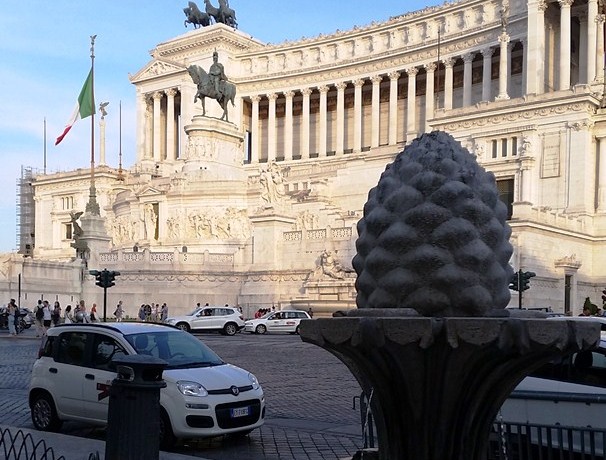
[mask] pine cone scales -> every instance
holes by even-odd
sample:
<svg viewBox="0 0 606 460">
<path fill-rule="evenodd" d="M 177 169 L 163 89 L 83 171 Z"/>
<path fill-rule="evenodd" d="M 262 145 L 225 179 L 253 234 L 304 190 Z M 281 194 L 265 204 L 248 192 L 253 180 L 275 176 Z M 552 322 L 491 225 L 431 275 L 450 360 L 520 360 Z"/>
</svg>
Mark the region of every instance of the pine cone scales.
<svg viewBox="0 0 606 460">
<path fill-rule="evenodd" d="M 386 167 L 377 186 L 370 190 L 364 209 L 364 217 L 358 223 L 357 255 L 353 258 L 353 266 L 358 275 L 356 282 L 358 308 L 411 308 L 425 316 L 481 316 L 489 310 L 506 308 L 510 298 L 508 282 L 514 272 L 508 263 L 512 253 L 512 247 L 508 240 L 511 232 L 506 222 L 507 212 L 505 204 L 499 200 L 493 174 L 479 166 L 474 157 L 449 135 L 442 132 L 433 132 L 421 136 L 396 157 L 395 161 Z"/>
</svg>

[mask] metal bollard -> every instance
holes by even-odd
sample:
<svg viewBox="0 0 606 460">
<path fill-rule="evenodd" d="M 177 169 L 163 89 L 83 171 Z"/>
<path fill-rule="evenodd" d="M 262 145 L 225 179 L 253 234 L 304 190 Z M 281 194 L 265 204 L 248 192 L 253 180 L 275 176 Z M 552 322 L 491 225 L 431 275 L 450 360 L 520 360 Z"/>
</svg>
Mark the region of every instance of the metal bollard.
<svg viewBox="0 0 606 460">
<path fill-rule="evenodd" d="M 159 460 L 160 434 L 160 389 L 167 385 L 162 378 L 162 373 L 167 364 L 164 360 L 153 357 L 141 355 L 130 355 L 114 359 L 117 370 L 117 376 L 113 381 L 110 389 L 105 460 Z"/>
</svg>

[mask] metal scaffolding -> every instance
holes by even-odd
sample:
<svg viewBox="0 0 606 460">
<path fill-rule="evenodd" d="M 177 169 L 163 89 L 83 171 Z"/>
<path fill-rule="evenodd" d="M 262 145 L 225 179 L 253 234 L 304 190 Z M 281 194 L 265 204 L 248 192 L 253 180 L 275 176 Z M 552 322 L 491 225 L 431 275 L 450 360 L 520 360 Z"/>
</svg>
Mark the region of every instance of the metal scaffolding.
<svg viewBox="0 0 606 460">
<path fill-rule="evenodd" d="M 35 214 L 34 191 L 32 184 L 34 176 L 33 168 L 21 166 L 21 176 L 17 181 L 17 243 L 18 253 L 27 256 L 32 256 L 34 247 L 35 237 Z"/>
</svg>

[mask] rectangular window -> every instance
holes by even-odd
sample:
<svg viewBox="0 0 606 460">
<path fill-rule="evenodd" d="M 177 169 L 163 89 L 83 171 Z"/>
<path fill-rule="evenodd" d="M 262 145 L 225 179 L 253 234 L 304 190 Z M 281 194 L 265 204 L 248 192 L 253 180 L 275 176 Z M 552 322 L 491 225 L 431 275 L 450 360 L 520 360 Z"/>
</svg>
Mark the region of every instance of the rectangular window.
<svg viewBox="0 0 606 460">
<path fill-rule="evenodd" d="M 504 202 L 507 207 L 507 218 L 508 220 L 512 218 L 512 213 L 513 209 L 512 206 L 514 199 L 514 179 L 502 179 L 496 181 L 497 189 L 499 194 L 499 198 Z"/>
<path fill-rule="evenodd" d="M 517 142 L 518 138 L 517 137 L 513 137 L 512 140 L 512 156 L 516 156 L 517 155 L 517 151 L 518 147 L 517 146 Z"/>
<path fill-rule="evenodd" d="M 66 223 L 65 225 L 64 223 L 65 233 L 65 238 L 66 240 L 70 240 L 73 239 L 73 228 L 71 223 Z"/>
<path fill-rule="evenodd" d="M 572 279 L 572 275 L 565 275 L 564 294 L 564 312 L 567 316 L 571 314 L 571 299 Z"/>
<path fill-rule="evenodd" d="M 496 160 L 498 153 L 498 144 L 496 140 L 492 140 L 492 158 L 495 158 Z"/>
<path fill-rule="evenodd" d="M 507 155 L 507 150 L 508 140 L 504 138 L 502 139 L 501 140 L 501 155 L 502 157 L 506 157 Z"/>
</svg>

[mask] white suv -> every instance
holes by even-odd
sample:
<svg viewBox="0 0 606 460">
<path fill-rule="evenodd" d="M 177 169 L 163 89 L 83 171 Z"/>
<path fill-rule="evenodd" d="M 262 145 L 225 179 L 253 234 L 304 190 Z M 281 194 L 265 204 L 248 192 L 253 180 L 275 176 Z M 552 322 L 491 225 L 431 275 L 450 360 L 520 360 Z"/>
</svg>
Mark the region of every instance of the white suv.
<svg viewBox="0 0 606 460">
<path fill-rule="evenodd" d="M 112 359 L 126 355 L 143 354 L 159 358 L 167 362 L 162 379 L 168 384 L 160 391 L 161 419 L 160 439 L 162 447 L 169 447 L 179 438 L 192 438 L 209 437 L 233 433 L 246 433 L 263 425 L 265 414 L 265 400 L 263 391 L 255 376 L 247 371 L 222 361 L 213 351 L 192 335 L 167 325 L 121 322 L 123 323 L 68 324 L 50 328 L 43 340 L 38 359 L 34 363 L 29 391 L 29 403 L 32 421 L 37 430 L 58 431 L 63 421 L 79 421 L 101 426 L 107 423 L 110 387 L 117 374 Z"/>
<path fill-rule="evenodd" d="M 268 332 L 287 332 L 293 334 L 299 334 L 299 326 L 301 321 L 311 319 L 310 315 L 307 312 L 299 310 L 282 310 L 280 311 L 266 314 L 260 318 L 248 320 L 245 323 L 244 330 L 247 332 L 259 334 L 264 334 Z"/>
<path fill-rule="evenodd" d="M 244 327 L 244 319 L 239 310 L 233 307 L 218 307 L 208 306 L 201 308 L 197 308 L 188 315 L 171 317 L 166 320 L 166 323 L 173 325 L 187 332 L 194 331 L 217 331 L 225 335 L 233 336 Z"/>
</svg>

